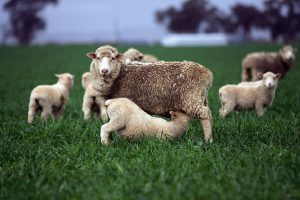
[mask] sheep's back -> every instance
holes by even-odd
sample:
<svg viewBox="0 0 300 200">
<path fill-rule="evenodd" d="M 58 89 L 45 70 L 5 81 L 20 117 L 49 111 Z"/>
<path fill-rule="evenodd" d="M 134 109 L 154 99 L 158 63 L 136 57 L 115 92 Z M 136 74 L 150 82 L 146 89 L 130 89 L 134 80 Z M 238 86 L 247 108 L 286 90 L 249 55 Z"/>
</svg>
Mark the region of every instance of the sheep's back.
<svg viewBox="0 0 300 200">
<path fill-rule="evenodd" d="M 122 65 L 120 73 L 118 77 L 115 81 L 110 91 L 110 98 L 126 97 L 132 100 L 144 110 L 152 114 L 168 115 L 169 110 L 181 110 L 182 102 L 187 94 L 193 92 L 198 94 L 195 95 L 201 99 L 199 95 L 206 94 L 206 92 L 212 83 L 212 73 L 206 68 L 196 63 L 190 62 L 159 62 L 145 65 L 137 64 Z"/>
</svg>

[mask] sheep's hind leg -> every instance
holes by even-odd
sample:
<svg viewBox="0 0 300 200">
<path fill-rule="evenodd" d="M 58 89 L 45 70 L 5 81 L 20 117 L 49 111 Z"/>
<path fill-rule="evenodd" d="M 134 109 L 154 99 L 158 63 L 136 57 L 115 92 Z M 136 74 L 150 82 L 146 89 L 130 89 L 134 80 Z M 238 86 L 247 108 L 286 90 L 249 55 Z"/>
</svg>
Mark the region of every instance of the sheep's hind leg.
<svg viewBox="0 0 300 200">
<path fill-rule="evenodd" d="M 38 108 L 38 106 L 36 102 L 34 101 L 36 100 L 30 100 L 28 114 L 28 123 L 32 124 L 30 123 L 32 123 Z"/>
<path fill-rule="evenodd" d="M 222 108 L 222 112 L 220 109 L 220 116 L 224 118 L 231 112 L 234 110 L 235 105 L 231 103 L 224 103 L 224 106 Z"/>
<path fill-rule="evenodd" d="M 202 109 L 203 113 L 204 111 L 203 115 L 206 117 L 200 117 L 200 122 L 202 125 L 203 130 L 204 132 L 205 140 L 207 143 L 211 143 L 213 142 L 212 129 L 212 119 L 211 112 L 209 108 L 209 107 L 202 106 L 206 109 Z"/>
<path fill-rule="evenodd" d="M 52 115 L 53 118 L 52 111 L 52 107 L 47 105 L 42 108 L 42 112 L 41 117 L 44 122 L 46 122 L 48 119 L 49 115 Z"/>
</svg>

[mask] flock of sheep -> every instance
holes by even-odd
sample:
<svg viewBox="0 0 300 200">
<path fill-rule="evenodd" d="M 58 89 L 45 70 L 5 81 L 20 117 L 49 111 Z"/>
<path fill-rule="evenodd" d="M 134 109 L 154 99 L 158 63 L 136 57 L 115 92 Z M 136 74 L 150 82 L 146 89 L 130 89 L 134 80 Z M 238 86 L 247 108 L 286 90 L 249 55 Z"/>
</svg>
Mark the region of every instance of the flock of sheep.
<svg viewBox="0 0 300 200">
<path fill-rule="evenodd" d="M 109 144 L 112 132 L 116 132 L 126 138 L 136 138 L 142 135 L 155 136 L 163 139 L 180 137 L 186 130 L 191 118 L 198 118 L 202 125 L 206 142 L 212 142 L 212 118 L 207 99 L 208 91 L 213 81 L 213 75 L 211 71 L 200 64 L 186 61 L 180 62 L 171 62 L 159 61 L 155 56 L 143 54 L 137 50 L 132 48 L 122 54 L 114 47 L 106 45 L 99 47 L 96 51 L 86 54 L 91 60 L 90 71 L 82 74 L 82 85 L 85 90 L 82 108 L 84 115 L 84 119 L 88 120 L 94 114 L 106 123 L 101 127 L 100 136 L 102 144 Z M 258 116 L 262 116 L 266 107 L 271 106 L 279 79 L 292 67 L 295 61 L 295 55 L 296 49 L 288 45 L 276 52 L 249 53 L 242 62 L 243 69 L 242 82 L 237 85 L 225 85 L 218 90 L 221 103 L 220 116 L 224 117 L 234 110 L 255 109 Z M 74 76 L 68 73 L 56 75 L 59 81 L 53 85 L 44 85 L 38 86 L 31 91 L 28 115 L 28 123 L 32 123 L 37 112 L 41 110 L 41 119 L 46 122 L 50 115 L 55 120 L 62 114 L 68 101 L 70 91 L 74 81 Z M 170 121 L 158 117 L 154 117 L 149 114 L 171 117 Z"/>
</svg>

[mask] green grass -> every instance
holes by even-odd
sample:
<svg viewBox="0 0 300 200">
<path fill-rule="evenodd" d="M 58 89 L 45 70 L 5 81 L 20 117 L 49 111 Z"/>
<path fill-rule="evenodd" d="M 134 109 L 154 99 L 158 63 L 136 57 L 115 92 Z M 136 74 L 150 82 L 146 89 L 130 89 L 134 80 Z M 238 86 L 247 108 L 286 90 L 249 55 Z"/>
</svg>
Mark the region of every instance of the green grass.
<svg viewBox="0 0 300 200">
<path fill-rule="evenodd" d="M 224 84 L 240 82 L 241 73 L 240 61 L 245 54 L 252 51 L 267 50 L 277 50 L 279 45 L 264 45 L 246 45 L 242 46 L 189 48 L 137 47 L 143 52 L 152 53 L 164 60 L 190 60 L 201 63 L 211 69 L 214 74 L 214 82 L 209 94 L 209 102 L 213 115 L 213 125 L 214 143 L 210 145 L 205 143 L 201 126 L 197 120 L 192 121 L 186 134 L 178 140 L 162 142 L 153 138 L 147 138 L 134 142 L 114 136 L 112 145 L 107 147 L 98 143 L 101 123 L 96 120 L 84 122 L 81 107 L 83 92 L 81 85 L 81 74 L 89 69 L 90 60 L 84 54 L 94 50 L 97 46 L 48 46 L 26 47 L 0 47 L 0 199 L 149 199 L 300 199 L 300 67 L 296 65 L 279 84 L 273 104 L 261 119 L 252 111 L 233 113 L 223 120 L 218 117 L 219 104 L 218 89 Z M 70 101 L 62 119 L 43 125 L 37 117 L 33 127 L 27 123 L 27 108 L 31 89 L 40 84 L 52 84 L 56 82 L 54 73 L 69 72 L 75 74 L 75 84 L 70 96 Z M 123 51 L 128 47 L 122 45 L 118 50 Z"/>
</svg>

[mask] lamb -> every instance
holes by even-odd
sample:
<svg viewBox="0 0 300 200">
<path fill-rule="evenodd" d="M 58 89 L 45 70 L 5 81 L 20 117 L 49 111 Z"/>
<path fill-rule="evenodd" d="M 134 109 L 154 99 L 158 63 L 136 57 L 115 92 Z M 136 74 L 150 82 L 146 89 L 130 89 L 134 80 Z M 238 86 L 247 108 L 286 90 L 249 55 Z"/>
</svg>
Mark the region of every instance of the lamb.
<svg viewBox="0 0 300 200">
<path fill-rule="evenodd" d="M 158 58 L 153 55 L 149 54 L 144 54 L 142 61 L 142 62 L 149 63 L 158 62 Z"/>
<path fill-rule="evenodd" d="M 281 78 L 285 77 L 283 76 L 288 72 L 295 62 L 295 55 L 296 49 L 289 45 L 286 45 L 281 49 L 277 52 L 265 52 L 251 53 L 247 55 L 246 56 L 243 60 L 242 63 L 243 70 L 242 75 L 242 81 L 254 81 L 258 80 L 257 73 L 264 73 L 269 71 L 275 73 L 281 73 Z"/>
<path fill-rule="evenodd" d="M 155 56 L 148 54 L 144 54 L 137 50 L 138 49 L 130 48 L 124 54 L 125 63 L 128 64 L 131 62 L 139 62 L 150 63 L 157 62 L 158 60 Z"/>
<path fill-rule="evenodd" d="M 170 111 L 171 121 L 167 121 L 161 118 L 151 116 L 145 112 L 138 106 L 133 102 L 126 98 L 117 98 L 104 101 L 107 107 L 107 111 L 110 121 L 102 126 L 100 135 L 102 144 L 109 144 L 112 132 L 116 131 L 122 136 L 129 139 L 136 139 L 142 135 L 149 136 L 153 136 L 157 137 L 161 139 L 174 138 L 179 138 L 187 128 L 190 120 L 189 116 L 183 113 Z"/>
<path fill-rule="evenodd" d="M 84 96 L 83 97 L 83 101 L 82 110 L 84 114 L 84 119 L 87 120 L 91 118 L 93 112 L 94 113 L 96 114 L 96 117 L 100 117 L 100 107 L 96 100 L 97 98 L 97 91 L 93 88 L 92 83 L 91 76 L 90 72 L 85 72 L 82 76 L 82 85 L 85 90 Z"/>
<path fill-rule="evenodd" d="M 271 106 L 273 101 L 278 82 L 279 78 L 280 78 L 281 74 L 275 74 L 271 72 L 268 72 L 264 74 L 258 72 L 257 76 L 263 80 L 255 82 L 248 83 L 244 83 L 237 85 L 225 85 L 219 89 L 219 95 L 222 106 L 220 110 L 220 116 L 224 117 L 234 110 L 251 109 L 255 109 L 258 116 L 262 116 L 266 108 Z"/>
<path fill-rule="evenodd" d="M 211 112 L 209 108 L 207 99 L 208 89 L 212 86 L 213 75 L 210 70 L 197 63 L 184 61 L 185 62 L 166 62 L 144 63 L 131 63 L 129 64 L 123 63 L 123 54 L 117 53 L 117 49 L 111 50 L 112 47 L 107 48 L 106 46 L 98 48 L 95 52 L 88 53 L 87 56 L 92 59 L 90 69 L 93 87 L 99 92 L 99 102 L 101 113 L 101 119 L 105 121 L 107 120 L 106 108 L 104 104 L 105 99 L 119 98 L 121 97 L 130 99 L 138 105 L 143 110 L 150 114 L 168 116 L 169 111 L 176 111 L 185 113 L 192 117 L 198 118 L 202 124 L 204 131 L 205 138 L 207 142 L 212 142 L 212 121 Z"/>
<path fill-rule="evenodd" d="M 69 93 L 73 85 L 74 80 L 74 76 L 68 73 L 64 73 L 55 75 L 58 79 L 57 83 L 52 85 L 42 85 L 35 87 L 32 91 L 30 96 L 28 116 L 28 123 L 32 123 L 37 111 L 42 111 L 41 115 L 42 121 L 46 122 L 50 114 L 52 117 L 52 119 L 57 119 L 63 112 L 68 101 L 69 97 Z"/>
<path fill-rule="evenodd" d="M 129 64 L 131 62 L 142 62 L 144 56 L 141 52 L 136 49 L 132 48 L 128 49 L 125 53 L 124 51 L 124 59 L 126 64 Z"/>
</svg>

